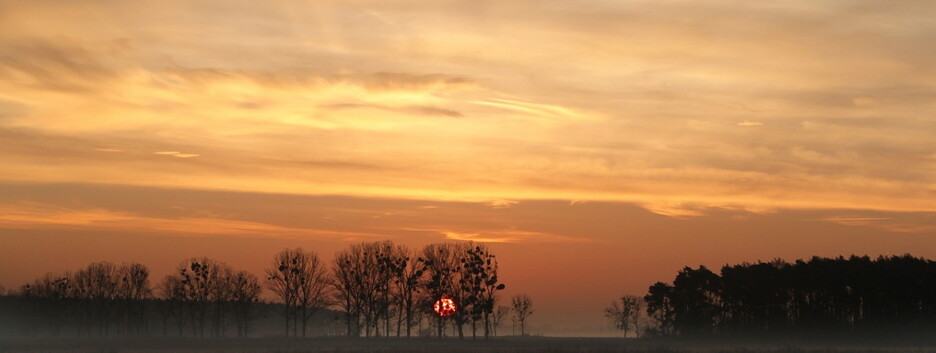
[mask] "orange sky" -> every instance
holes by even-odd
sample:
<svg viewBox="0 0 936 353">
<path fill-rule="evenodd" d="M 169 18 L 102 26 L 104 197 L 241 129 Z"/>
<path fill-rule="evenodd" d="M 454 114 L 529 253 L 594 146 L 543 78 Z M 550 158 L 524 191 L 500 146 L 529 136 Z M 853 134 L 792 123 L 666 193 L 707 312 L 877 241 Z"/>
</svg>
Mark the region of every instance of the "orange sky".
<svg viewBox="0 0 936 353">
<path fill-rule="evenodd" d="M 585 325 L 604 328 L 600 309 L 621 293 L 641 294 L 654 280 L 670 280 L 680 266 L 844 254 L 912 254 L 936 258 L 936 73 L 936 4 L 930 1 L 791 1 L 742 3 L 723 1 L 268 1 L 0 1 L 0 252 L 0 284 L 12 288 L 46 272 L 74 269 L 96 260 L 145 262 L 160 276 L 185 257 L 205 254 L 257 273 L 284 246 L 303 246 L 329 256 L 350 242 L 389 239 L 415 246 L 448 239 L 486 241 L 499 253 L 509 294 L 529 292 L 539 308 L 532 324 L 582 333 Z"/>
</svg>

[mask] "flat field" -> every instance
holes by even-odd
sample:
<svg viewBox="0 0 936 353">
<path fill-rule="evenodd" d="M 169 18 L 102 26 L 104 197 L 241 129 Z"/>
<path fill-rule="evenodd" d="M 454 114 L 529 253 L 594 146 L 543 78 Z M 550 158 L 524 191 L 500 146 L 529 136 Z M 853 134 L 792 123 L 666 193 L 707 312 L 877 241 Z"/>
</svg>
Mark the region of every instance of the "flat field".
<svg viewBox="0 0 936 353">
<path fill-rule="evenodd" d="M 0 339 L 0 352 L 63 353 L 79 352 L 102 353 L 180 353 L 184 352 L 201 353 L 229 352 L 246 353 L 400 353 L 406 352 L 423 353 L 591 353 L 614 352 L 655 353 L 742 353 L 746 352 L 759 353 L 833 353 L 936 352 L 936 344 L 918 345 L 899 343 L 854 345 L 846 342 L 831 343 L 817 342 L 802 344 L 743 342 L 696 342 L 665 340 L 627 340 L 608 338 L 511 337 L 486 340 L 448 338 L 444 339 L 418 339 L 382 338 L 360 339 L 334 338 L 288 339 L 279 338 L 217 339 L 116 339 L 108 340 L 86 339 Z"/>
</svg>

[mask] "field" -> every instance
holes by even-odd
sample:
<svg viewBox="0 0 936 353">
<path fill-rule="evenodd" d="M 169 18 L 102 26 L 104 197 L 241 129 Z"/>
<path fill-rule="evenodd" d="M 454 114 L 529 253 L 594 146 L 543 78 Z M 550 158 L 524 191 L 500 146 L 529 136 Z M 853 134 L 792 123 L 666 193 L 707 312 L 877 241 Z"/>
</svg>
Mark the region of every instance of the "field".
<svg viewBox="0 0 936 353">
<path fill-rule="evenodd" d="M 69 339 L 53 340 L 8 339 L 0 341 L 0 352 L 30 352 L 34 353 L 73 352 L 107 353 L 192 352 L 204 353 L 225 352 L 250 353 L 395 353 L 399 352 L 432 353 L 491 353 L 495 352 L 516 353 L 589 353 L 616 352 L 675 353 L 687 352 L 706 353 L 741 353 L 746 352 L 769 353 L 793 352 L 797 353 L 920 352 L 936 352 L 936 345 L 919 346 L 897 343 L 865 345 L 859 346 L 846 343 L 825 343 L 821 342 L 793 345 L 784 343 L 730 342 L 696 342 L 657 340 L 624 340 L 611 338 L 587 338 L 509 337 L 489 340 L 427 339 L 365 339 L 325 338 L 302 339 L 263 338 L 241 339 L 140 339 L 84 340 Z"/>
</svg>

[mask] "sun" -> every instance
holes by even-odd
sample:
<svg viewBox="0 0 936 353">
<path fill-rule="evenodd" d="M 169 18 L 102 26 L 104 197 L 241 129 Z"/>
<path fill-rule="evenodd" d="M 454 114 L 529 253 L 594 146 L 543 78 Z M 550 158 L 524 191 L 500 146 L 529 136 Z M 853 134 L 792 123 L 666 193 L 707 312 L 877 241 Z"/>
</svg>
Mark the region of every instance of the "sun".
<svg viewBox="0 0 936 353">
<path fill-rule="evenodd" d="M 444 296 L 435 302 L 433 309 L 439 316 L 444 317 L 450 316 L 454 314 L 456 310 L 456 306 L 454 300 L 448 296 Z"/>
</svg>

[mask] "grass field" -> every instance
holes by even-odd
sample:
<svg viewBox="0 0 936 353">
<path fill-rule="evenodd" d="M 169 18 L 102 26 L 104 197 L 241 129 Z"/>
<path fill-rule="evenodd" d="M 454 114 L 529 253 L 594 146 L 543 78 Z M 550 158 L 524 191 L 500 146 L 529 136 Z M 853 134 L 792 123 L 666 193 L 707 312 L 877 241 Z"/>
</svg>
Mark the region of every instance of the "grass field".
<svg viewBox="0 0 936 353">
<path fill-rule="evenodd" d="M 769 353 L 792 352 L 800 353 L 903 352 L 936 352 L 936 345 L 919 346 L 897 343 L 858 346 L 845 343 L 834 344 L 821 342 L 798 345 L 782 343 L 732 342 L 694 342 L 663 340 L 625 340 L 610 338 L 583 338 L 509 337 L 489 340 L 428 339 L 355 339 L 333 338 L 295 339 L 269 338 L 234 339 L 136 339 L 90 340 L 63 339 L 59 340 L 37 339 L 14 339 L 0 340 L 0 352 L 81 352 L 104 353 L 187 352 L 208 353 L 221 352 L 254 353 L 399 353 L 407 352 L 424 353 L 597 353 L 603 352 L 668 353 L 696 352 L 701 353 L 739 353 L 748 352 Z"/>
</svg>

